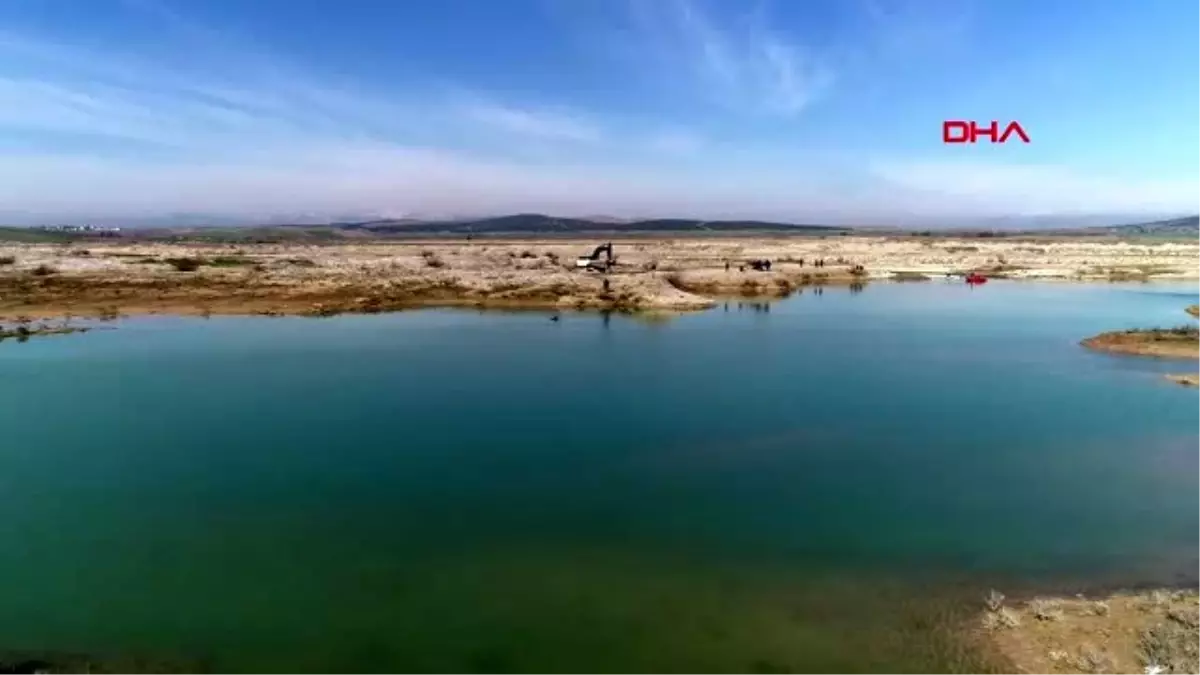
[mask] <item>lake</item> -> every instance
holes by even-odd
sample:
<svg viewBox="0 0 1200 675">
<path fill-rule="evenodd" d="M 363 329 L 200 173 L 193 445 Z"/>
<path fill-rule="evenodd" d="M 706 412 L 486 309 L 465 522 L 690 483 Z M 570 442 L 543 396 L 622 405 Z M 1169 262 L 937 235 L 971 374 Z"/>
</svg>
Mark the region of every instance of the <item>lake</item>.
<svg viewBox="0 0 1200 675">
<path fill-rule="evenodd" d="M 980 288 L 940 281 L 810 291 L 766 306 L 742 301 L 660 322 L 618 316 L 437 310 L 327 318 L 134 318 L 114 323 L 115 329 L 0 344 L 0 538 L 0 648 L 149 655 L 230 671 L 462 671 L 713 672 L 980 670 L 993 666 L 963 635 L 990 586 L 1010 593 L 1195 582 L 1200 542 L 1197 393 L 1164 380 L 1162 373 L 1195 371 L 1196 364 L 1096 354 L 1077 345 L 1087 335 L 1127 327 L 1184 324 L 1196 286 L 992 282 Z"/>
</svg>

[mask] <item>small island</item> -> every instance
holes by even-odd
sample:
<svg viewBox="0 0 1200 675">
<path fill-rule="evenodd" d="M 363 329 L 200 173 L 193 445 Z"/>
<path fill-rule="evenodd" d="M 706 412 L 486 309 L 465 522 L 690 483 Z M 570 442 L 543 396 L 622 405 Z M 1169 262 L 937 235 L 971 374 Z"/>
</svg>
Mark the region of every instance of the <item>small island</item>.
<svg viewBox="0 0 1200 675">
<path fill-rule="evenodd" d="M 1081 344 L 1091 349 L 1113 353 L 1150 356 L 1165 358 L 1200 358 L 1200 329 L 1195 326 L 1181 326 L 1172 328 L 1134 329 L 1122 331 L 1107 332 L 1083 340 Z"/>
</svg>

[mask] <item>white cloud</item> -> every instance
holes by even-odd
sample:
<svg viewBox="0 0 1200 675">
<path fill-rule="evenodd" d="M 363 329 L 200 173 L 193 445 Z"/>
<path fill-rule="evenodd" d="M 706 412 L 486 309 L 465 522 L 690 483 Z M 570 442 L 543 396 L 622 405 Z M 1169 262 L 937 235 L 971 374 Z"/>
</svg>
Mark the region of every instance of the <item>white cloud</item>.
<svg viewBox="0 0 1200 675">
<path fill-rule="evenodd" d="M 631 17 L 637 44 L 626 45 L 635 52 L 634 58 L 655 70 L 655 76 L 667 83 L 682 81 L 701 96 L 730 109 L 743 112 L 794 115 L 808 106 L 833 83 L 833 70 L 814 52 L 770 29 L 760 15 L 748 14 L 719 20 L 697 0 L 631 0 Z"/>
<path fill-rule="evenodd" d="M 488 102 L 478 102 L 463 107 L 463 113 L 469 118 L 506 132 L 546 139 L 592 143 L 601 141 L 604 135 L 598 126 L 578 115 L 560 111 L 525 109 Z"/>
</svg>

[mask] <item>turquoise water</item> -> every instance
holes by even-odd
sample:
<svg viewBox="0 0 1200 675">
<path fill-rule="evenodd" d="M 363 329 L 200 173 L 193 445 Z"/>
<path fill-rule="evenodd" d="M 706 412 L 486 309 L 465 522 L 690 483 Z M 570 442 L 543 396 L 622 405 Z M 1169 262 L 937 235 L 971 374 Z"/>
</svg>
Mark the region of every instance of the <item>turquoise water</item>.
<svg viewBox="0 0 1200 675">
<path fill-rule="evenodd" d="M 1161 373 L 1194 371 L 1196 364 L 1102 355 L 1078 347 L 1080 338 L 1116 328 L 1187 323 L 1182 307 L 1196 301 L 1196 287 L 993 283 L 978 289 L 940 282 L 806 293 L 761 309 L 736 303 L 662 323 L 584 314 L 504 314 L 441 310 L 329 318 L 147 318 L 119 321 L 115 329 L 0 344 L 0 582 L 0 648 L 166 655 L 220 670 L 613 671 L 951 670 L 986 668 L 953 630 L 976 609 L 980 590 L 1194 582 L 1198 563 L 1197 392 L 1164 381 Z"/>
</svg>

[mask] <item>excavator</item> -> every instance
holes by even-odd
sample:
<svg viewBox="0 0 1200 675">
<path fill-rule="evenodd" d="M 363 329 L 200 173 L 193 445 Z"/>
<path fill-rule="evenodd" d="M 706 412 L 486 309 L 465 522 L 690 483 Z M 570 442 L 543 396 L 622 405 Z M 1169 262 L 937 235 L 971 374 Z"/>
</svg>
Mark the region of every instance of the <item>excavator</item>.
<svg viewBox="0 0 1200 675">
<path fill-rule="evenodd" d="M 611 242 L 598 246 L 589 256 L 580 256 L 576 261 L 576 268 L 594 270 L 604 272 L 610 271 L 615 264 L 615 259 Z M 600 259 L 603 253 L 605 259 Z"/>
</svg>

